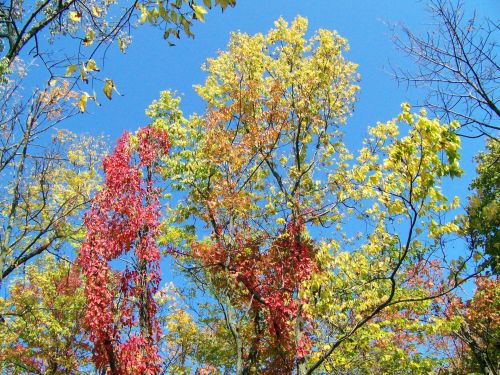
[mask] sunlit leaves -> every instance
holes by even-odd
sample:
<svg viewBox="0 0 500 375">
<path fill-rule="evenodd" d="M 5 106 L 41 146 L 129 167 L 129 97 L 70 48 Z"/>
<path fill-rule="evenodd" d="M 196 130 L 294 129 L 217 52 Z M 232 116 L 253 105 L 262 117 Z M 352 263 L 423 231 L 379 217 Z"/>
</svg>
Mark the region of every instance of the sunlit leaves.
<svg viewBox="0 0 500 375">
<path fill-rule="evenodd" d="M 67 67 L 65 74 L 66 77 L 71 77 L 78 67 L 76 64 L 72 64 Z"/>
<path fill-rule="evenodd" d="M 490 265 L 495 274 L 499 274 L 500 256 L 500 174 L 498 166 L 498 162 L 500 158 L 500 142 L 496 139 L 490 139 L 487 143 L 485 151 L 476 156 L 478 177 L 473 182 L 471 187 L 475 189 L 474 193 L 469 199 L 469 203 L 467 208 L 469 223 L 468 234 L 471 247 L 476 248 L 480 257 L 480 249 L 484 250 L 488 257 L 487 261 Z"/>
<path fill-rule="evenodd" d="M 114 91 L 119 95 L 120 95 L 112 79 L 106 78 L 105 80 L 105 84 L 103 88 L 103 92 L 110 101 L 112 98 L 112 92 Z"/>
<path fill-rule="evenodd" d="M 86 33 L 83 42 L 84 46 L 89 46 L 94 42 L 95 36 L 95 31 L 91 28 L 89 28 Z"/>
<path fill-rule="evenodd" d="M 81 13 L 77 11 L 70 11 L 68 14 L 69 19 L 73 22 L 77 23 L 81 21 L 82 19 L 82 13 Z"/>
<path fill-rule="evenodd" d="M 163 240 L 173 242 L 183 249 L 187 269 L 196 269 L 196 280 L 203 280 L 220 304 L 234 316 L 225 319 L 226 335 L 232 336 L 243 358 L 257 349 L 260 357 L 244 360 L 242 366 L 261 366 L 271 372 L 301 363 L 303 373 L 308 366 L 329 372 L 349 370 L 349 362 L 368 371 L 389 371 L 402 361 L 415 371 L 427 371 L 440 363 L 437 357 L 413 356 L 412 352 L 437 322 L 446 323 L 442 315 L 419 325 L 412 325 L 406 316 L 428 315 L 432 300 L 447 286 L 448 280 L 463 271 L 463 261 L 449 262 L 430 258 L 447 237 L 460 234 L 459 220 L 442 221 L 441 216 L 456 207 L 456 201 L 450 202 L 441 190 L 441 179 L 459 177 L 462 172 L 458 163 L 460 141 L 454 133 L 455 124 L 446 125 L 421 113 L 413 113 L 407 103 L 397 118 L 371 128 L 357 157 L 342 142 L 342 125 L 348 121 L 358 91 L 356 65 L 344 59 L 347 42 L 333 31 L 321 30 L 306 40 L 307 20 L 298 18 L 290 24 L 280 19 L 267 35 L 233 34 L 227 50 L 208 60 L 204 67 L 208 74 L 205 83 L 195 88 L 209 106 L 204 115 L 185 120 L 178 107 L 180 101 L 167 92 L 147 110 L 154 123 L 167 129 L 171 137 L 173 153 L 162 173 L 172 188 L 189 195 L 175 207 L 169 207 Z M 196 229 L 189 225 L 190 218 L 201 218 L 211 230 L 211 237 L 196 238 Z M 369 353 L 373 361 L 365 367 L 357 360 L 370 351 L 372 339 L 381 346 Z M 288 231 L 298 217 L 305 226 L 293 236 Z M 277 245 L 292 238 L 299 242 L 283 246 Z M 310 249 L 294 253 L 297 243 Z M 302 269 L 292 267 L 294 259 L 300 259 Z M 408 328 L 408 346 L 398 337 L 406 337 L 405 324 Z M 403 303 L 410 298 L 422 298 L 422 302 Z M 385 310 L 397 321 L 384 320 Z M 384 345 L 397 354 L 389 355 L 382 349 Z M 328 359 L 332 350 L 336 350 L 335 359 Z"/>
<path fill-rule="evenodd" d="M 201 20 L 199 21 L 204 22 L 204 16 L 207 12 L 207 11 L 203 6 L 199 5 L 193 5 L 192 7 L 194 11 L 196 19 Z"/>
<path fill-rule="evenodd" d="M 78 101 L 77 106 L 80 111 L 81 112 L 85 112 L 87 105 L 88 99 L 94 99 L 95 101 L 95 96 L 92 96 L 87 93 L 88 92 L 83 92 L 80 97 Z"/>
<path fill-rule="evenodd" d="M 101 69 L 98 68 L 96 63 L 95 60 L 91 59 L 89 59 L 86 64 L 85 67 L 86 70 L 89 71 L 93 71 L 97 72 Z"/>
<path fill-rule="evenodd" d="M 58 260 L 50 255 L 40 259 L 26 268 L 24 278 L 12 282 L 7 300 L 0 297 L 0 313 L 2 320 L 0 327 L 0 371 L 8 373 L 20 374 L 29 369 L 34 373 L 50 373 L 55 367 L 74 373 L 81 371 L 90 363 L 91 355 L 82 319 L 85 306 L 85 299 L 78 269 L 65 260 Z"/>
<path fill-rule="evenodd" d="M 160 331 L 156 319 L 157 305 L 152 296 L 157 292 L 159 284 L 159 250 L 156 242 L 159 213 L 158 191 L 153 185 L 152 169 L 156 161 L 168 153 L 169 144 L 167 135 L 163 130 L 148 126 L 140 129 L 134 137 L 127 132 L 119 140 L 113 153 L 104 159 L 105 186 L 93 200 L 92 206 L 85 216 L 86 238 L 80 250 L 78 261 L 85 277 L 85 296 L 88 302 L 84 320 L 89 328 L 94 354 L 93 361 L 97 369 L 110 367 L 112 373 L 144 373 L 157 374 L 160 370 L 160 360 L 157 347 Z M 127 254 L 130 250 L 134 252 L 124 270 L 113 272 L 110 262 Z M 134 163 L 131 153 L 137 151 L 138 161 Z"/>
</svg>

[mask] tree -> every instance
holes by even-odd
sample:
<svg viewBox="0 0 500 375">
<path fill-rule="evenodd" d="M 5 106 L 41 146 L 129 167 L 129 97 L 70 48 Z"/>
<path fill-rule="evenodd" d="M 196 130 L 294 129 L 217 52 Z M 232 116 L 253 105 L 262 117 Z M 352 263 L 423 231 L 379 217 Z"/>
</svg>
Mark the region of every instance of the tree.
<svg viewBox="0 0 500 375">
<path fill-rule="evenodd" d="M 472 298 L 466 302 L 458 296 L 450 297 L 445 313 L 449 318 L 460 317 L 460 324 L 458 329 L 442 334 L 442 342 L 449 351 L 448 355 L 450 361 L 447 373 L 468 373 L 481 373 L 491 375 L 499 373 L 499 359 L 498 350 L 500 343 L 499 316 L 498 312 L 500 301 L 498 289 L 498 277 L 481 276 L 475 279 L 476 289 Z"/>
<path fill-rule="evenodd" d="M 85 321 L 89 328 L 94 353 L 93 362 L 102 375 L 109 372 L 113 375 L 130 374 L 159 374 L 161 369 L 161 361 L 158 355 L 159 326 L 155 316 L 157 309 L 154 297 L 159 285 L 159 252 L 156 242 L 159 212 L 158 191 L 153 185 L 153 175 L 157 160 L 168 153 L 169 142 L 165 130 L 148 126 L 139 130 L 134 138 L 127 132 L 118 141 L 114 152 L 103 160 L 103 167 L 106 178 L 104 188 L 95 196 L 91 208 L 85 217 L 86 238 L 80 250 L 78 261 L 85 277 L 85 295 L 87 302 Z M 134 253 L 123 270 L 112 271 L 110 262 L 125 255 L 132 249 Z M 138 160 L 134 165 L 131 153 L 137 150 Z"/>
<path fill-rule="evenodd" d="M 204 16 L 207 12 L 206 8 L 195 0 L 167 0 L 158 2 L 134 0 L 131 4 L 118 4 L 104 0 L 91 2 L 79 0 L 47 0 L 30 4 L 26 4 L 19 0 L 2 3 L 0 7 L 0 53 L 5 51 L 0 61 L 0 78 L 7 74 L 17 59 L 31 55 L 41 61 L 49 76 L 48 81 L 55 85 L 60 80 L 66 81 L 72 77 L 71 88 L 76 84 L 88 83 L 95 78 L 102 83 L 102 91 L 107 98 L 111 99 L 113 90 L 117 91 L 113 79 L 96 77 L 100 69 L 95 60 L 100 56 L 103 60 L 109 46 L 115 42 L 123 53 L 132 41 L 131 31 L 134 27 L 147 23 L 156 27 L 163 31 L 163 37 L 171 46 L 173 37 L 180 38 L 182 33 L 189 37 L 194 37 L 191 28 L 195 20 L 204 21 Z M 73 39 L 77 44 L 72 52 L 65 48 L 62 53 L 50 47 L 60 36 Z M 98 103 L 96 92 L 91 95 L 81 88 L 78 106 L 81 112 L 85 111 L 88 98 Z M 203 2 L 207 7 L 218 6 L 223 10 L 228 6 L 235 6 L 235 0 L 208 0 Z"/>
<path fill-rule="evenodd" d="M 440 190 L 441 179 L 460 177 L 457 124 L 444 125 L 424 113 L 412 113 L 406 103 L 399 117 L 372 128 L 356 158 L 342 142 L 342 128 L 352 110 L 358 88 L 356 66 L 342 56 L 347 48 L 346 40 L 329 30 L 320 30 L 309 40 L 305 38 L 307 21 L 299 17 L 290 26 L 281 18 L 266 35 L 232 34 L 227 50 L 206 63 L 207 80 L 196 89 L 208 105 L 204 116 L 192 116 L 187 122 L 178 108 L 179 100 L 166 91 L 148 110 L 154 125 L 164 127 L 170 136 L 172 154 L 162 172 L 169 187 L 185 198 L 168 209 L 170 216 L 164 225 L 161 241 L 178 246 L 181 267 L 201 291 L 200 299 L 214 302 L 213 309 L 201 303 L 196 310 L 201 327 L 206 323 L 211 335 L 232 340 L 232 360 L 212 364 L 220 370 L 241 374 L 278 372 L 304 374 L 340 371 L 374 341 L 395 349 L 421 372 L 432 367 L 432 360 L 413 354 L 422 343 L 417 333 L 429 330 L 433 324 L 448 324 L 441 316 L 433 317 L 432 312 L 438 301 L 470 277 L 463 260 L 446 257 L 443 250 L 446 239 L 459 234 L 458 220 L 445 221 L 444 215 L 458 204 L 457 198 L 449 201 Z M 397 332 L 414 333 L 414 345 L 402 346 L 405 341 L 387 343 Z M 197 233 L 196 220 L 201 220 L 208 229 Z M 429 321 L 421 327 L 411 322 L 424 317 Z M 387 359 L 388 366 L 399 363 L 396 356 Z M 383 316 L 398 317 L 394 322 Z"/>
<path fill-rule="evenodd" d="M 9 299 L 0 298 L 0 310 L 2 314 L 0 325 L 0 372 L 12 374 L 83 374 L 91 359 L 90 347 L 83 322 L 85 303 L 79 269 L 65 260 L 57 261 L 55 257 L 47 254 L 26 267 L 25 277 L 16 279 L 10 286 Z"/>
<path fill-rule="evenodd" d="M 474 248 L 483 249 L 486 256 L 486 262 L 490 265 L 493 272 L 498 275 L 499 271 L 500 249 L 500 174 L 495 166 L 500 161 L 500 142 L 495 139 L 489 139 L 486 144 L 486 151 L 480 153 L 476 156 L 478 176 L 472 181 L 471 188 L 475 189 L 475 193 L 469 198 L 469 204 L 467 208 L 469 221 L 468 231 L 469 245 Z"/>
<path fill-rule="evenodd" d="M 463 234 L 462 218 L 449 218 L 460 201 L 441 192 L 442 181 L 460 177 L 458 123 L 444 124 L 422 110 L 416 114 L 406 102 L 397 117 L 369 128 L 359 152 L 351 152 L 342 139 L 359 90 L 356 65 L 346 59 L 347 41 L 332 30 L 319 30 L 307 39 L 307 20 L 299 17 L 290 24 L 280 18 L 266 35 L 232 34 L 228 47 L 206 63 L 207 80 L 195 88 L 207 105 L 205 112 L 185 120 L 177 97 L 166 91 L 147 111 L 152 123 L 131 134 L 126 132 L 103 162 L 104 181 L 84 217 L 84 231 L 80 231 L 77 210 L 63 218 L 64 240 L 84 238 L 76 261 L 84 277 L 85 308 L 83 322 L 87 331 L 93 365 L 99 374 L 220 373 L 252 374 L 373 373 L 425 373 L 445 367 L 449 359 L 442 356 L 437 343 L 461 327 L 460 309 L 447 309 L 456 289 L 482 269 L 481 249 L 474 246 L 453 253 L 450 246 Z M 37 224 L 46 219 L 45 207 L 59 207 L 66 185 L 59 189 L 58 180 L 78 191 L 98 175 L 94 172 L 83 181 L 55 176 L 48 193 L 36 185 L 19 200 L 22 183 L 12 190 L 15 211 L 4 227 L 29 238 L 31 234 L 15 221 L 20 213 L 33 209 L 27 218 Z M 56 344 L 41 345 L 28 334 L 26 339 L 9 336 L 7 356 L 44 372 L 49 367 L 63 372 L 67 369 L 47 353 L 58 353 Z M 163 252 L 182 270 L 189 283 L 184 288 L 160 287 L 160 257 Z M 55 159 L 65 170 L 85 159 L 85 152 L 69 147 L 60 153 L 69 159 L 41 157 L 44 162 Z M 35 158 L 16 151 L 8 167 L 21 174 Z M 43 363 L 36 367 L 14 349 L 18 343 L 30 345 Z M 50 102 L 49 109 L 58 107 L 71 92 L 70 86 L 53 101 L 43 93 L 36 103 Z M 470 311 L 480 310 L 493 295 L 486 293 L 470 304 Z M 42 110 L 48 121 L 67 112 Z M 21 300 L 32 298 L 31 287 L 20 292 Z M 35 297 L 30 306 L 45 306 L 45 299 Z M 49 314 L 29 322 L 36 325 L 52 318 Z M 36 241 L 58 230 L 58 225 L 40 237 L 32 236 Z M 57 81 L 47 93 L 58 90 L 63 81 Z M 23 321 L 9 316 L 9 325 Z M 88 357 L 84 354 L 79 364 L 85 366 Z M 18 137 L 6 138 L 17 146 Z M 17 251 L 20 240 L 9 246 Z M 72 289 L 77 297 L 81 290 L 79 286 Z M 61 132 L 56 145 L 66 136 Z M 45 296 L 43 288 L 34 294 Z"/>
<path fill-rule="evenodd" d="M 403 37 L 395 36 L 396 46 L 413 59 L 416 69 L 395 71 L 395 76 L 399 82 L 416 85 L 425 89 L 427 97 L 423 105 L 447 121 L 457 120 L 463 128 L 462 135 L 474 137 L 484 135 L 496 137 L 496 131 L 500 130 L 500 113 L 498 92 L 499 82 L 498 72 L 500 68 L 498 60 L 498 26 L 494 20 L 478 18 L 474 12 L 467 16 L 465 4 L 460 0 L 433 0 L 429 2 L 431 15 L 436 22 L 436 29 L 423 36 L 419 36 L 406 27 L 402 27 Z"/>
<path fill-rule="evenodd" d="M 24 103 L 19 91 L 23 81 L 24 69 L 23 65 L 18 65 L 15 72 L 4 80 L 0 87 L 1 97 L 0 130 L 2 134 L 0 145 L 0 175 L 5 184 L 6 189 L 0 200 L 0 208 L 3 214 L 0 219 L 1 226 L 0 237 L 0 283 L 19 267 L 43 252 L 56 251 L 69 242 L 77 239 L 81 224 L 78 220 L 100 180 L 97 170 L 100 159 L 105 149 L 103 140 L 86 136 L 77 137 L 69 132 L 61 130 L 52 136 L 52 141 L 45 147 L 42 142 L 49 142 L 51 137 L 46 134 L 48 130 L 64 121 L 72 107 L 70 101 L 76 96 L 67 82 L 58 87 L 49 87 L 34 94 L 30 103 Z"/>
<path fill-rule="evenodd" d="M 0 199 L 0 204 L 4 214 L 1 219 L 0 246 L 0 283 L 18 267 L 45 251 L 57 249 L 70 237 L 69 225 L 71 221 L 78 227 L 77 219 L 88 202 L 98 179 L 97 168 L 102 152 L 102 141 L 81 138 L 82 144 L 72 146 L 71 153 L 79 156 L 68 161 L 65 154 L 68 150 L 58 150 L 60 141 L 49 144 L 54 126 L 60 126 L 68 118 L 86 110 L 88 99 L 98 101 L 95 92 L 91 95 L 76 86 L 89 82 L 100 70 L 96 62 L 98 50 L 106 49 L 114 40 L 123 52 L 130 41 L 130 32 L 136 17 L 139 24 L 147 22 L 164 30 L 165 39 L 180 37 L 182 31 L 188 36 L 193 36 L 191 29 L 194 20 L 202 21 L 207 9 L 194 1 L 134 2 L 123 7 L 108 1 L 91 2 L 70 0 L 27 3 L 16 0 L 0 4 L 0 50 L 3 54 L 0 65 L 0 130 L 2 137 L 0 148 L 0 173 L 9 191 Z M 24 89 L 31 67 L 21 59 L 30 55 L 41 60 L 49 75 L 31 89 Z M 70 37 L 78 43 L 72 55 L 71 48 L 65 48 L 63 53 L 50 47 L 60 37 Z M 113 80 L 105 77 L 101 91 L 111 100 L 113 90 L 117 91 Z M 235 2 L 231 0 L 204 1 L 205 6 L 218 6 L 224 9 Z M 90 151 L 86 160 L 82 154 Z M 92 146 L 93 141 L 100 145 Z"/>
</svg>

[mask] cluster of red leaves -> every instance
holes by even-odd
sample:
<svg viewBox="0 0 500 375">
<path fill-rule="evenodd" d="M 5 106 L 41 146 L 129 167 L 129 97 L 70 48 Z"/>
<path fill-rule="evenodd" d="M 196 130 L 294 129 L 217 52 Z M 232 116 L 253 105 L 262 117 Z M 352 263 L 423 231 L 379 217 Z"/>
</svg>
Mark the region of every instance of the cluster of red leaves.
<svg viewBox="0 0 500 375">
<path fill-rule="evenodd" d="M 160 254 L 156 242 L 158 231 L 160 209 L 157 189 L 153 188 L 152 165 L 155 160 L 168 152 L 168 139 L 165 132 L 148 126 L 138 131 L 138 146 L 139 162 L 134 164 L 132 158 L 133 150 L 130 143 L 130 134 L 126 133 L 118 139 L 117 145 L 112 154 L 104 159 L 105 186 L 95 197 L 91 209 L 85 215 L 84 222 L 87 229 L 86 239 L 80 250 L 79 263 L 85 277 L 85 293 L 87 300 L 87 307 L 85 319 L 90 331 L 90 338 L 94 345 L 94 362 L 97 368 L 110 367 L 113 374 L 157 374 L 160 370 L 160 361 L 155 344 L 158 339 L 159 327 L 155 319 L 157 308 L 153 296 L 159 285 L 159 266 Z M 132 252 L 132 260 L 123 270 L 113 271 L 110 262 L 128 253 Z M 148 333 L 145 337 L 143 328 L 138 334 L 138 316 L 141 309 L 147 311 Z"/>
<path fill-rule="evenodd" d="M 474 296 L 467 306 L 467 310 L 465 316 L 468 321 L 473 322 L 478 326 L 487 327 L 488 330 L 493 331 L 498 331 L 500 328 L 500 280 L 497 276 L 492 278 L 484 277 L 478 277 L 476 280 L 476 284 L 477 288 Z"/>
<path fill-rule="evenodd" d="M 311 326 L 309 320 L 300 307 L 303 302 L 298 296 L 300 285 L 309 278 L 316 268 L 312 243 L 303 237 L 304 225 L 301 221 L 288 222 L 285 232 L 273 241 L 268 250 L 263 250 L 259 240 L 245 238 L 241 231 L 237 238 L 234 248 L 229 249 L 222 242 L 218 241 L 207 249 L 202 249 L 202 244 L 193 244 L 193 254 L 213 273 L 225 272 L 229 252 L 231 259 L 229 269 L 231 279 L 235 280 L 235 288 L 242 287 L 239 293 L 242 306 L 250 306 L 255 313 L 260 312 L 264 317 L 266 325 L 261 336 L 255 338 L 260 344 L 259 352 L 272 361 L 265 366 L 270 372 L 274 368 L 286 372 L 291 371 L 296 360 L 305 356 L 310 351 L 310 340 L 307 334 L 307 328 Z M 297 317 L 303 321 L 300 340 L 296 343 L 295 326 Z"/>
<path fill-rule="evenodd" d="M 154 128 L 150 126 L 147 126 L 140 129 L 137 134 L 139 141 L 137 151 L 140 158 L 140 166 L 146 166 L 150 165 L 160 156 L 159 151 L 166 155 L 170 147 L 170 142 L 167 133 L 163 130 L 158 128 Z"/>
<path fill-rule="evenodd" d="M 69 296 L 74 295 L 75 292 L 81 285 L 80 271 L 78 267 L 71 267 L 67 276 L 59 280 L 56 280 L 56 288 L 57 292 L 61 295 L 67 295 Z"/>
</svg>

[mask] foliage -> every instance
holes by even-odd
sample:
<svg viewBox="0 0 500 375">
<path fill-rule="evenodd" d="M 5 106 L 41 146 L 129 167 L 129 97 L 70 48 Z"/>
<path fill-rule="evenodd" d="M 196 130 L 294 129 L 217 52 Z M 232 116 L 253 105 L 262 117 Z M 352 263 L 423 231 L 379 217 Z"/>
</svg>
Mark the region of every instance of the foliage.
<svg viewBox="0 0 500 375">
<path fill-rule="evenodd" d="M 0 238 L 0 282 L 23 264 L 45 251 L 56 251 L 66 243 L 78 240 L 81 223 L 78 220 L 100 180 L 97 170 L 100 159 L 105 149 L 103 139 L 87 136 L 76 136 L 69 132 L 61 130 L 54 134 L 49 145 L 45 148 L 38 146 L 40 138 L 47 137 L 44 131 L 60 122 L 65 117 L 62 113 L 72 94 L 68 86 L 38 92 L 23 117 L 19 114 L 26 109 L 23 104 L 19 102 L 17 89 L 22 81 L 9 80 L 0 87 L 3 92 L 1 122 L 2 141 L 0 147 L 0 174 L 5 183 L 5 190 L 0 199 L 1 221 Z"/>
<path fill-rule="evenodd" d="M 65 260 L 57 260 L 53 255 L 47 255 L 26 267 L 24 278 L 12 281 L 9 292 L 9 298 L 0 299 L 0 312 L 1 316 L 0 331 L 0 372 L 12 374 L 84 374 L 91 357 L 90 347 L 83 322 L 85 307 L 85 300 L 79 270 Z"/>
<path fill-rule="evenodd" d="M 475 189 L 475 193 L 470 197 L 469 204 L 467 208 L 469 219 L 469 240 L 472 247 L 479 248 L 483 248 L 493 271 L 497 275 L 500 271 L 499 267 L 500 257 L 500 174 L 497 167 L 500 159 L 500 142 L 495 139 L 489 139 L 486 145 L 486 151 L 479 153 L 476 157 L 478 175 L 471 184 L 471 188 Z"/>
<path fill-rule="evenodd" d="M 35 318 L 6 314 L 3 354 L 12 370 L 22 373 L 21 364 L 41 373 L 96 370 L 97 374 L 148 374 L 229 373 L 242 374 L 382 373 L 407 374 L 484 369 L 485 358 L 493 364 L 497 326 L 497 279 L 480 277 L 475 297 L 463 303 L 457 290 L 484 268 L 483 251 L 490 255 L 495 236 L 485 222 L 496 201 L 495 172 L 486 166 L 495 160 L 495 143 L 489 144 L 491 152 L 480 155 L 475 197 L 469 202 L 470 224 L 463 216 L 455 217 L 460 200 L 443 194 L 443 183 L 460 177 L 458 122 L 444 123 L 404 103 L 397 117 L 369 128 L 359 151 L 350 151 L 342 139 L 359 92 L 357 66 L 346 59 L 347 41 L 335 32 L 321 29 L 307 38 L 307 20 L 299 16 L 290 24 L 280 18 L 267 34 L 232 33 L 228 48 L 203 65 L 208 78 L 195 88 L 207 105 L 204 113 L 184 118 L 178 97 L 166 90 L 146 111 L 152 122 L 133 134 L 125 132 L 103 162 L 104 181 L 83 218 L 85 233 L 79 225 L 79 217 L 99 179 L 96 162 L 100 153 L 90 144 L 65 142 L 70 135 L 61 131 L 53 144 L 59 152 L 40 154 L 46 175 L 30 177 L 43 183 L 21 183 L 24 174 L 36 170 L 36 158 L 25 150 L 35 145 L 39 124 L 46 120 L 49 128 L 69 114 L 65 106 L 76 94 L 60 80 L 34 97 L 36 120 L 26 117 L 23 137 L 11 136 L 18 123 L 5 121 L 6 141 L 2 156 L 6 173 L 18 173 L 5 205 L 4 243 L 3 262 L 10 262 L 16 250 L 18 260 L 3 270 L 18 268 L 41 252 L 83 239 L 76 263 L 83 273 L 83 294 L 76 268 L 67 268 L 48 257 L 43 266 L 28 266 L 28 288 L 20 281 L 13 284 L 9 300 L 2 300 L 2 309 L 15 314 L 27 305 L 44 310 L 52 294 L 66 269 L 73 287 L 54 299 L 74 298 L 85 311 L 76 318 L 70 309 L 60 321 L 79 329 L 61 339 L 63 328 L 53 328 L 60 305 Z M 170 282 L 160 289 L 160 258 L 164 254 L 168 265 L 175 265 L 185 278 L 178 288 Z M 62 234 L 39 252 L 18 250 L 19 243 L 37 245 L 54 234 Z M 18 337 L 7 329 L 23 323 L 40 326 Z M 452 243 L 468 232 L 472 246 L 455 252 Z M 15 104 L 16 85 L 9 75 L 5 83 Z M 60 342 L 76 356 L 59 357 Z M 109 99 L 115 84 L 108 79 L 104 92 Z M 154 12 L 147 9 L 141 16 L 155 24 Z M 67 13 L 76 26 L 84 15 Z M 98 65 L 93 60 L 86 63 L 86 70 L 96 71 Z M 42 343 L 36 340 L 53 331 L 57 333 Z M 67 199 L 78 207 L 67 213 Z M 53 211 L 64 216 L 49 221 Z M 36 226 L 49 220 L 44 232 Z M 36 363 L 23 356 L 29 350 Z M 80 106 L 85 109 L 88 93 Z"/>
<path fill-rule="evenodd" d="M 58 141 L 50 147 L 50 130 L 78 112 L 85 112 L 89 99 L 97 101 L 97 93 L 90 94 L 78 88 L 78 83 L 88 83 L 94 76 L 103 82 L 102 91 L 109 100 L 118 89 L 111 78 L 98 78 L 97 51 L 113 42 L 124 52 L 131 39 L 130 30 L 138 16 L 137 24 L 147 22 L 164 30 L 164 38 L 180 37 L 182 31 L 188 36 L 194 36 L 191 30 L 194 20 L 203 20 L 206 9 L 194 0 L 180 0 L 159 2 L 137 1 L 127 4 L 104 1 L 82 1 L 78 0 L 29 2 L 15 0 L 0 3 L 0 131 L 2 135 L 0 146 L 0 175 L 6 180 L 7 192 L 0 200 L 2 230 L 0 234 L 0 282 L 19 266 L 49 248 L 58 248 L 63 239 L 68 237 L 68 223 L 78 217 L 81 209 L 88 202 L 97 177 L 95 167 L 102 153 L 101 145 L 93 146 L 86 161 L 84 155 L 75 163 L 70 159 L 68 166 Z M 48 80 L 33 84 L 30 80 L 32 65 L 26 66 L 23 61 L 31 53 L 49 72 Z M 78 44 L 75 49 L 50 47 L 59 37 L 75 39 Z M 205 0 L 204 5 L 210 8 L 214 6 L 224 9 L 235 4 L 234 0 Z M 85 153 L 92 140 L 82 140 L 82 144 L 71 151 L 73 155 Z M 27 93 L 24 88 L 28 82 L 33 91 Z M 75 175 L 69 175 L 72 169 Z"/>
<path fill-rule="evenodd" d="M 442 179 L 459 177 L 459 138 L 454 134 L 457 124 L 444 125 L 424 113 L 414 114 L 406 103 L 400 116 L 372 128 L 356 158 L 342 143 L 342 127 L 353 108 L 357 87 L 356 65 L 343 58 L 347 41 L 331 31 L 319 30 L 309 41 L 305 37 L 307 21 L 299 17 L 289 25 L 281 18 L 267 35 L 232 34 L 228 49 L 206 63 L 207 80 L 196 90 L 207 103 L 206 114 L 185 120 L 178 106 L 180 101 L 167 91 L 147 110 L 156 126 L 164 126 L 170 135 L 172 154 L 162 171 L 168 187 L 180 192 L 180 204 L 168 208 L 161 240 L 178 246 L 180 266 L 201 290 L 200 297 L 214 301 L 211 309 L 204 303 L 196 308 L 200 335 L 208 331 L 203 325 L 218 319 L 217 327 L 225 327 L 217 336 L 231 338 L 233 360 L 211 364 L 222 371 L 238 373 L 296 373 L 364 371 L 388 371 L 404 361 L 412 371 L 427 371 L 440 363 L 439 355 L 422 356 L 417 348 L 425 342 L 424 335 L 439 324 L 445 332 L 458 324 L 432 312 L 442 298 L 468 278 L 463 260 L 439 256 L 447 238 L 460 234 L 459 220 L 445 220 L 444 215 L 458 205 L 457 199 L 449 200 L 440 189 Z M 375 358 L 371 366 L 352 368 L 365 351 Z M 198 232 L 192 221 L 201 219 L 208 231 Z M 381 346 L 379 354 L 368 349 L 373 343 Z M 392 357 L 382 348 L 394 348 Z M 411 322 L 426 317 L 420 325 Z M 353 228 L 364 228 L 358 234 Z"/>
<path fill-rule="evenodd" d="M 449 364 L 447 368 L 447 373 L 470 374 L 497 374 L 500 365 L 498 351 L 500 343 L 500 324 L 499 306 L 500 302 L 499 293 L 498 277 L 479 276 L 476 280 L 476 289 L 472 298 L 467 301 L 459 297 L 450 298 L 445 314 L 449 317 L 460 316 L 461 320 L 459 328 L 448 333 L 442 332 L 441 341 L 448 350 Z"/>
<path fill-rule="evenodd" d="M 195 0 L 179 0 L 118 2 L 105 0 L 46 0 L 37 2 L 16 0 L 8 2 L 2 2 L 0 8 L 0 54 L 4 68 L 0 68 L 1 77 L 17 57 L 27 57 L 21 52 L 28 52 L 42 61 L 51 78 L 72 77 L 81 82 L 88 82 L 100 69 L 96 62 L 97 52 L 108 48 L 110 44 L 116 43 L 121 52 L 125 52 L 132 40 L 131 29 L 146 23 L 154 26 L 162 31 L 164 39 L 172 46 L 172 37 L 179 38 L 182 33 L 189 37 L 194 37 L 192 30 L 193 25 L 196 20 L 203 22 L 208 8 L 219 7 L 223 10 L 227 7 L 235 5 L 235 0 L 204 0 L 203 5 Z M 74 48 L 64 48 L 64 54 L 49 46 L 61 37 L 73 39 L 75 43 Z M 111 93 L 115 86 L 113 81 L 108 78 L 100 79 L 104 84 L 102 89 L 106 97 L 111 100 Z M 90 98 L 97 100 L 95 95 L 90 95 L 83 90 L 79 103 L 81 111 L 85 111 L 86 101 Z"/>
<path fill-rule="evenodd" d="M 139 161 L 134 165 L 132 161 L 132 136 L 126 132 L 118 141 L 114 152 L 104 159 L 105 186 L 96 196 L 84 220 L 87 231 L 85 240 L 80 251 L 78 261 L 85 277 L 85 294 L 87 301 L 85 321 L 89 328 L 94 354 L 93 360 L 96 368 L 105 370 L 108 366 L 112 374 L 158 374 L 160 370 L 160 360 L 157 353 L 156 343 L 159 335 L 159 328 L 155 316 L 157 308 L 153 296 L 159 285 L 159 263 L 160 255 L 156 243 L 159 212 L 158 192 L 153 185 L 154 162 L 168 152 L 169 143 L 165 131 L 147 126 L 139 130 L 134 138 Z M 134 249 L 134 254 L 123 270 L 113 272 L 110 266 L 111 261 Z M 133 330 L 138 326 L 140 331 Z"/>
</svg>

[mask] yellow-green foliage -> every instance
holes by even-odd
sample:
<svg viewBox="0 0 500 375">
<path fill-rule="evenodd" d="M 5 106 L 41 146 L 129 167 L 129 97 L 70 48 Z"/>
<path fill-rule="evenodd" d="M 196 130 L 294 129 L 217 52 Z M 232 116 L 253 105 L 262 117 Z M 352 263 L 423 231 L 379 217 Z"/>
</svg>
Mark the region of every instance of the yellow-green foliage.
<svg viewBox="0 0 500 375">
<path fill-rule="evenodd" d="M 74 374 L 81 373 L 92 357 L 86 339 L 84 329 L 82 325 L 85 305 L 85 300 L 79 272 L 66 261 L 58 259 L 50 254 L 39 259 L 33 264 L 26 266 L 24 277 L 13 280 L 9 288 L 8 298 L 0 298 L 0 315 L 2 319 L 0 326 L 0 371 L 8 373 L 19 374 L 34 373 L 55 374 L 70 373 Z"/>
</svg>

